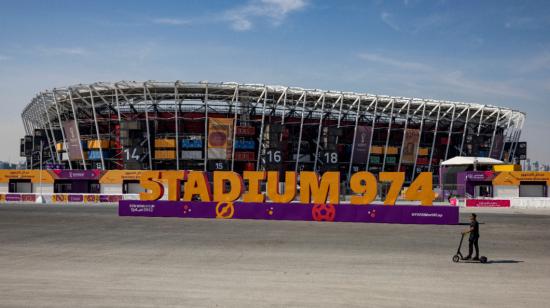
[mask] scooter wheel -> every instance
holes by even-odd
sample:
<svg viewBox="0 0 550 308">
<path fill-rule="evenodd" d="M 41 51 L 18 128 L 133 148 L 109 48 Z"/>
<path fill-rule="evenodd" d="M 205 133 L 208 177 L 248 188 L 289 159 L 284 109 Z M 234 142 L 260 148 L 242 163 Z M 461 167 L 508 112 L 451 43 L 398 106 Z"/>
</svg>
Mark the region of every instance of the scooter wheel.
<svg viewBox="0 0 550 308">
<path fill-rule="evenodd" d="M 459 255 L 455 255 L 452 257 L 452 261 L 456 263 L 458 263 L 460 259 L 460 256 Z"/>
<path fill-rule="evenodd" d="M 487 257 L 483 256 L 481 257 L 480 258 L 480 262 L 483 263 L 487 263 Z"/>
</svg>

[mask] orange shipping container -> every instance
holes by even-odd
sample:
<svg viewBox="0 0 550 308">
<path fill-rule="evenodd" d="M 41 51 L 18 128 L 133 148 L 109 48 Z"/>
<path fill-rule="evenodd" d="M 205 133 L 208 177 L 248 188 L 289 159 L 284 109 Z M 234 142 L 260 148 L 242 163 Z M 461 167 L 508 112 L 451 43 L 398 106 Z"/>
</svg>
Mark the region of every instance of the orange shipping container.
<svg viewBox="0 0 550 308">
<path fill-rule="evenodd" d="M 176 147 L 176 143 L 175 139 L 163 138 L 162 139 L 158 138 L 160 139 L 155 139 L 154 145 L 155 143 L 155 148 L 174 148 Z"/>
<path fill-rule="evenodd" d="M 176 153 L 174 150 L 155 150 L 155 159 L 161 159 L 159 160 L 170 159 L 175 159 Z"/>
<path fill-rule="evenodd" d="M 371 154 L 382 154 L 384 153 L 383 148 L 384 147 L 378 146 L 372 146 L 371 149 Z"/>
<path fill-rule="evenodd" d="M 388 147 L 386 151 L 386 154 L 389 155 L 397 155 L 399 151 L 399 148 L 397 147 Z"/>
<path fill-rule="evenodd" d="M 110 145 L 110 141 L 108 140 L 89 140 L 88 143 L 88 148 L 91 149 L 108 149 Z"/>
<path fill-rule="evenodd" d="M 419 148 L 418 153 L 419 156 L 425 156 L 429 155 L 429 148 Z"/>
</svg>

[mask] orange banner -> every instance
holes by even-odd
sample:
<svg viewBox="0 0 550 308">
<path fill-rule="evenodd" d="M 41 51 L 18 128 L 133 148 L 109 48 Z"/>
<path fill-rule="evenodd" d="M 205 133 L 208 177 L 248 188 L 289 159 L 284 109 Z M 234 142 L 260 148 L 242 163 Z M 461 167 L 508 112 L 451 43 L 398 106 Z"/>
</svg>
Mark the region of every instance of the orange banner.
<svg viewBox="0 0 550 308">
<path fill-rule="evenodd" d="M 218 159 L 220 160 L 231 159 L 233 136 L 233 119 L 223 118 L 209 118 L 208 133 L 208 159 Z"/>
<path fill-rule="evenodd" d="M 31 180 L 32 183 L 38 183 L 42 180 L 42 183 L 50 183 L 48 184 L 54 183 L 54 179 L 52 175 L 49 171 L 45 170 L 39 171 L 41 170 L 0 170 L 0 183 L 8 183 L 12 179 L 24 179 Z"/>
<path fill-rule="evenodd" d="M 100 178 L 99 183 L 102 184 L 122 184 L 126 180 L 139 181 L 143 170 L 109 170 Z"/>
<path fill-rule="evenodd" d="M 502 172 L 497 175 L 492 181 L 493 185 L 506 186 L 518 186 L 522 182 L 545 182 L 550 186 L 550 172 L 540 172 L 532 171 L 534 172 L 516 171 L 510 172 Z"/>
</svg>

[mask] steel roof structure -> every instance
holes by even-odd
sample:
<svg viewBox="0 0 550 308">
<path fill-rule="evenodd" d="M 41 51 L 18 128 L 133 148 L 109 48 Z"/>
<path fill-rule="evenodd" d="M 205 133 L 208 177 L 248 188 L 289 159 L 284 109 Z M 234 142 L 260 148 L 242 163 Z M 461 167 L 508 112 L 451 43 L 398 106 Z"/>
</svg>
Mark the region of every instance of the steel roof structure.
<svg viewBox="0 0 550 308">
<path fill-rule="evenodd" d="M 63 119 L 77 119 L 80 123 L 88 121 L 95 124 L 98 140 L 100 135 L 96 120 L 108 114 L 116 114 L 120 122 L 130 112 L 147 114 L 154 111 L 173 112 L 184 112 L 188 111 L 203 112 L 207 118 L 209 112 L 218 112 L 236 114 L 243 113 L 246 105 L 246 111 L 261 115 L 262 127 L 265 116 L 273 115 L 281 117 L 284 125 L 285 117 L 294 116 L 303 119 L 337 120 L 339 126 L 342 121 L 366 122 L 373 118 L 391 123 L 393 121 L 403 123 L 422 123 L 429 121 L 437 123 L 445 122 L 450 124 L 449 134 L 459 124 L 470 127 L 477 127 L 478 135 L 482 127 L 493 127 L 493 140 L 498 129 L 503 130 L 505 141 L 512 142 L 513 148 L 517 146 L 526 115 L 522 112 L 508 108 L 482 104 L 359 93 L 256 84 L 197 82 L 120 81 L 112 83 L 98 82 L 90 84 L 81 84 L 39 92 L 23 110 L 21 115 L 27 135 L 38 129 L 51 130 L 61 130 Z"/>
</svg>

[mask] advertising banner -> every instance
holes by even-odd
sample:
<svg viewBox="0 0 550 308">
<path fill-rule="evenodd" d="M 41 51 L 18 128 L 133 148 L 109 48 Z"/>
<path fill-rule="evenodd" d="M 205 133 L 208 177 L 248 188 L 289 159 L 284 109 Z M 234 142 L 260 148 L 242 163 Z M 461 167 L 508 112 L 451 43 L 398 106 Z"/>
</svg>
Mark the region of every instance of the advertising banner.
<svg viewBox="0 0 550 308">
<path fill-rule="evenodd" d="M 36 195 L 34 194 L 24 194 L 10 193 L 8 194 L 0 194 L 0 201 L 5 202 L 35 202 L 36 200 Z"/>
<path fill-rule="evenodd" d="M 466 199 L 466 207 L 510 207 L 510 200 L 485 199 Z"/>
<path fill-rule="evenodd" d="M 119 202 L 119 216 L 173 217 L 188 218 L 246 219 L 280 220 L 319 221 L 350 222 L 378 223 L 417 224 L 457 224 L 459 220 L 459 207 L 445 206 L 416 206 L 398 205 L 394 206 L 374 205 L 361 206 L 346 204 L 333 205 L 329 204 L 277 203 L 209 202 L 162 201 L 140 201 L 124 200 Z"/>
<path fill-rule="evenodd" d="M 52 172 L 56 175 L 58 179 L 65 179 L 86 180 L 95 180 L 99 179 L 101 175 L 101 171 L 96 169 L 94 170 L 52 170 Z"/>
<path fill-rule="evenodd" d="M 420 133 L 419 129 L 407 129 L 405 132 L 405 139 L 404 141 L 401 162 L 405 164 L 414 164 L 416 158 L 416 154 Z"/>
<path fill-rule="evenodd" d="M 355 142 L 353 160 L 353 164 L 366 164 L 368 156 L 370 141 L 371 137 L 372 127 L 368 126 L 358 126 L 355 138 Z"/>
<path fill-rule="evenodd" d="M 209 118 L 208 131 L 208 159 L 221 160 L 231 159 L 233 131 L 233 119 L 223 118 Z"/>
<path fill-rule="evenodd" d="M 494 141 L 493 142 L 493 146 L 490 155 L 490 157 L 496 159 L 500 159 L 500 154 L 502 149 L 504 145 L 504 136 L 502 135 L 495 135 Z"/>
<path fill-rule="evenodd" d="M 53 194 L 50 199 L 52 203 L 69 203 L 73 202 L 80 203 L 88 203 L 92 204 L 101 203 L 115 203 L 121 201 L 124 197 L 121 195 L 113 195 L 91 194 Z"/>
<path fill-rule="evenodd" d="M 67 142 L 67 149 L 68 155 L 70 160 L 78 160 L 82 159 L 80 148 L 80 141 L 77 132 L 77 125 L 74 120 L 70 120 L 63 123 L 63 127 L 65 134 Z"/>
<path fill-rule="evenodd" d="M 523 182 L 546 182 L 550 187 L 550 172 L 534 172 L 514 171 L 509 172 L 500 172 L 493 180 L 493 185 L 514 186 L 519 186 Z"/>
<path fill-rule="evenodd" d="M 121 184 L 125 181 L 139 181 L 143 170 L 106 170 L 99 180 L 99 184 Z"/>
<path fill-rule="evenodd" d="M 54 179 L 50 170 L 23 170 L 9 169 L 7 170 L 0 170 L 0 183 L 8 183 L 11 179 L 18 180 L 27 179 L 34 183 L 39 183 L 39 182 L 51 184 L 54 183 Z"/>
</svg>

